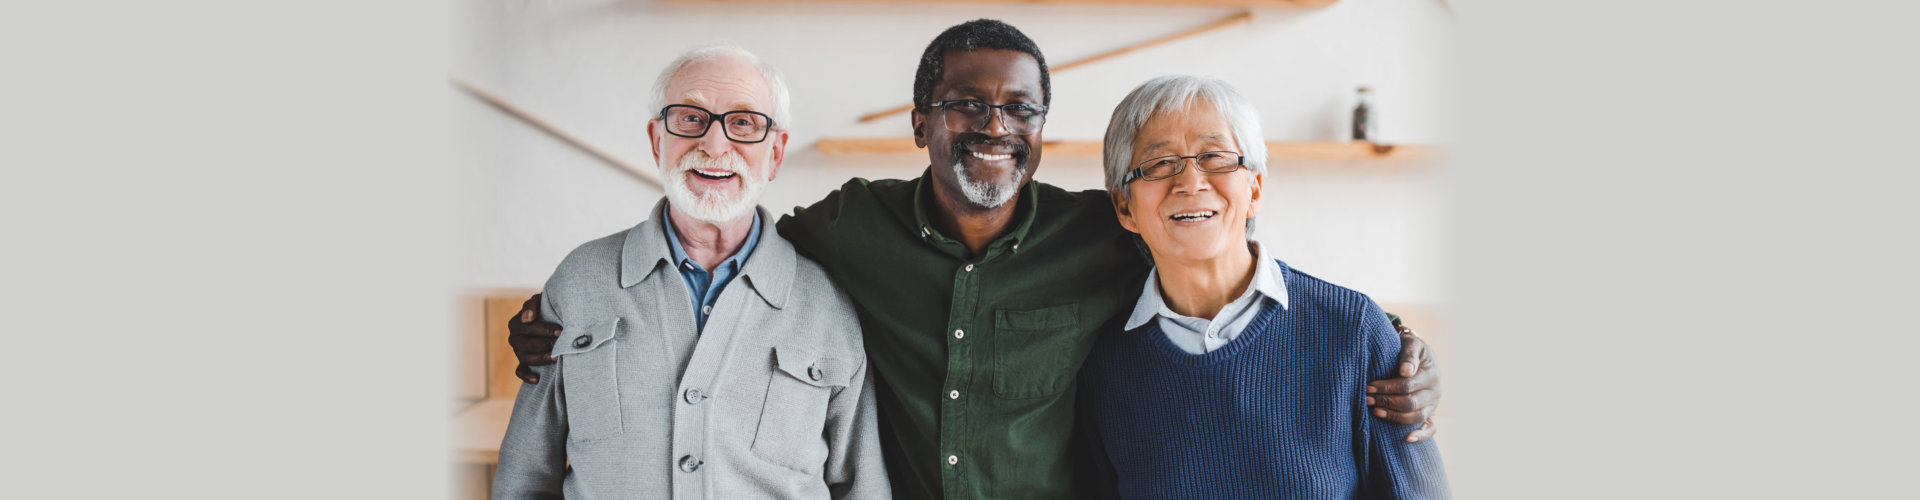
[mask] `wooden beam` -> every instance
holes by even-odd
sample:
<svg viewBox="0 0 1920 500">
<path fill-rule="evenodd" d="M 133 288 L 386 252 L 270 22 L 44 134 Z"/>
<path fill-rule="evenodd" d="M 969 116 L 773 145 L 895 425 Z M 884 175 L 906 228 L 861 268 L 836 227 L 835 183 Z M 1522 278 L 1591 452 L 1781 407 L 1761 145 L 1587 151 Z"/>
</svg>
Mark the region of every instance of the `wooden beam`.
<svg viewBox="0 0 1920 500">
<path fill-rule="evenodd" d="M 1365 142 L 1325 141 L 1268 141 L 1269 158 L 1282 159 L 1370 160 L 1427 161 L 1444 157 L 1444 147 L 1413 145 L 1384 145 Z M 903 154 L 921 151 L 910 138 L 821 138 L 815 147 L 824 154 Z M 1075 155 L 1098 156 L 1103 154 L 1101 141 L 1044 141 L 1041 146 L 1048 155 Z"/>
<path fill-rule="evenodd" d="M 514 117 L 627 173 L 657 189 L 665 188 L 656 170 L 635 164 L 581 138 L 499 96 L 456 78 L 449 78 L 451 83 L 469 94 Z"/>
<path fill-rule="evenodd" d="M 1243 11 L 1208 24 L 1157 38 L 1124 46 L 1120 48 L 1065 63 L 1049 66 L 1049 73 L 1055 74 L 1092 63 L 1201 34 L 1251 20 L 1253 16 L 1251 11 Z M 901 106 L 860 116 L 860 122 L 869 122 L 897 114 L 913 110 L 912 103 Z"/>
</svg>

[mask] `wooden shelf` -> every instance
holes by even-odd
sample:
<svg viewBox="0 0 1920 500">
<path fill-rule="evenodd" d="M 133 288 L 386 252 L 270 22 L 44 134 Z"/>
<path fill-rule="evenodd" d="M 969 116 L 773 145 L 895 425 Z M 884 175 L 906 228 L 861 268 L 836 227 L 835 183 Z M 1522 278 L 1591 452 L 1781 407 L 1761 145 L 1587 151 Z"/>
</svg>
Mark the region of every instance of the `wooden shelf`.
<svg viewBox="0 0 1920 500">
<path fill-rule="evenodd" d="M 1443 147 L 1420 145 L 1395 145 L 1385 146 L 1362 142 L 1306 141 L 1268 141 L 1269 157 L 1279 159 L 1366 160 L 1429 161 L 1442 158 L 1446 152 Z M 824 154 L 897 154 L 922 152 L 910 138 L 824 138 L 817 141 L 816 148 Z M 1045 141 L 1042 146 L 1047 155 L 1075 155 L 1098 156 L 1102 155 L 1102 143 L 1098 141 Z"/>
</svg>

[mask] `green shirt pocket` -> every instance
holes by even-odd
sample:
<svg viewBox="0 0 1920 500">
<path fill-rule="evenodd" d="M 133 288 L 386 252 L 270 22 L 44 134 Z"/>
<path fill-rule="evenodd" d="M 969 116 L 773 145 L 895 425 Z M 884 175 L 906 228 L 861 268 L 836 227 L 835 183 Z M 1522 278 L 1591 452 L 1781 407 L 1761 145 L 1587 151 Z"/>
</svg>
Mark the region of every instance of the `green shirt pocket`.
<svg viewBox="0 0 1920 500">
<path fill-rule="evenodd" d="M 994 391 L 997 396 L 1008 399 L 1024 399 L 1054 395 L 1065 389 L 1074 380 L 1079 339 L 1075 333 L 1078 322 L 1077 303 L 1030 310 L 996 310 L 994 339 Z"/>
</svg>

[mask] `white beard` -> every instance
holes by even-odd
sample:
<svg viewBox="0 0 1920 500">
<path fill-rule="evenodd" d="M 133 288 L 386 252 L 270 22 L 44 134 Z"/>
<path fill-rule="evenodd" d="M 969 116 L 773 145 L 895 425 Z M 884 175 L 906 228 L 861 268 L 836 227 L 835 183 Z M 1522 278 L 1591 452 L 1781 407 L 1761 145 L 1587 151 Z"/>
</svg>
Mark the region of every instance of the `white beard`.
<svg viewBox="0 0 1920 500">
<path fill-rule="evenodd" d="M 1017 166 L 1008 172 L 1008 176 L 1000 182 L 977 182 L 971 179 L 962 163 L 957 161 L 953 166 L 956 178 L 960 183 L 963 194 L 974 204 L 989 209 L 999 207 L 1013 198 L 1018 192 L 1025 170 L 1024 166 Z"/>
<path fill-rule="evenodd" d="M 716 159 L 699 150 L 693 150 L 682 156 L 678 166 L 669 173 L 665 188 L 667 197 L 674 208 L 694 219 L 715 224 L 722 224 L 745 216 L 752 211 L 769 180 L 754 178 L 748 170 L 747 166 L 736 154 L 729 152 Z M 695 194 L 687 183 L 686 173 L 695 169 L 711 171 L 726 171 L 735 173 L 742 187 L 737 196 L 729 196 L 717 190 Z"/>
</svg>

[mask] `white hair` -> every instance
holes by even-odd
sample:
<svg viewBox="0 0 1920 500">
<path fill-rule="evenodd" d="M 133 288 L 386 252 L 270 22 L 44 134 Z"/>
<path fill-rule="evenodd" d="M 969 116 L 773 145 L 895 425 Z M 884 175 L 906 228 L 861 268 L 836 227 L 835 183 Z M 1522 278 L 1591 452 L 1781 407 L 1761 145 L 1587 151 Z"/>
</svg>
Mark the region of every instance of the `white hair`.
<svg viewBox="0 0 1920 500">
<path fill-rule="evenodd" d="M 687 66 L 695 63 L 730 58 L 751 64 L 757 68 L 770 88 L 773 100 L 771 116 L 774 130 L 787 130 L 791 120 L 788 89 L 779 71 L 745 49 L 728 45 L 709 45 L 688 50 L 671 62 L 658 76 L 652 88 L 652 102 L 651 113 L 657 113 L 668 105 L 665 93 L 668 84 L 672 78 Z M 720 113 L 725 110 L 713 110 Z"/>
<path fill-rule="evenodd" d="M 1103 157 L 1106 187 L 1111 192 L 1118 193 L 1124 198 L 1131 198 L 1125 184 L 1127 173 L 1134 168 L 1133 148 L 1140 128 L 1156 114 L 1184 111 L 1191 108 L 1196 100 L 1204 100 L 1212 105 L 1228 124 L 1245 160 L 1245 164 L 1253 173 L 1263 175 L 1267 172 L 1267 150 L 1257 112 L 1252 103 L 1226 82 L 1217 78 L 1191 75 L 1168 75 L 1152 79 L 1138 86 L 1117 105 L 1112 115 L 1104 140 Z"/>
</svg>

